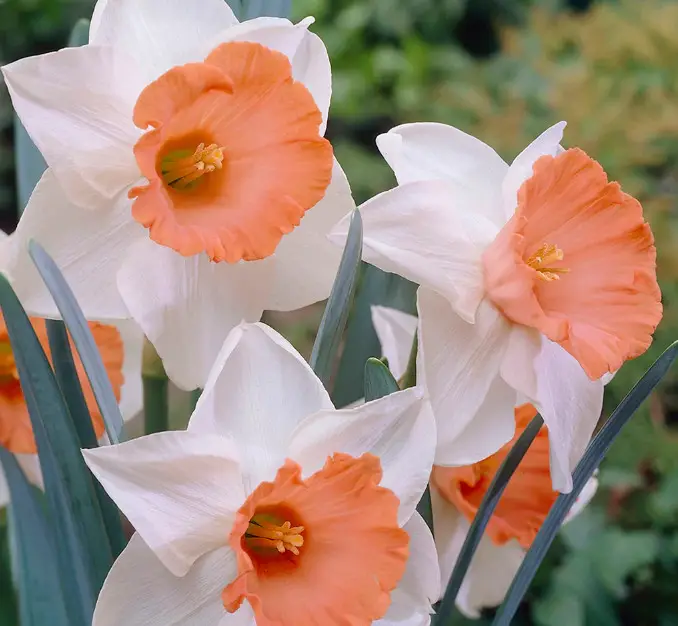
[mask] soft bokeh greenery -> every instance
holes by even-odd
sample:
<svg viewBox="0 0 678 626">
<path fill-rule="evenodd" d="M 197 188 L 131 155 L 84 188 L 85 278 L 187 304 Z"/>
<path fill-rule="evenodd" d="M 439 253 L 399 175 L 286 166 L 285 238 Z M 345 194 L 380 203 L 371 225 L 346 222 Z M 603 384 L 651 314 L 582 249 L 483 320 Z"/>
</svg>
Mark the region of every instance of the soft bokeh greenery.
<svg viewBox="0 0 678 626">
<path fill-rule="evenodd" d="M 393 185 L 393 176 L 374 150 L 374 137 L 398 123 L 424 120 L 451 123 L 493 145 L 507 159 L 512 159 L 530 140 L 555 121 L 567 119 L 566 145 L 578 145 L 602 162 L 609 175 L 642 201 L 656 234 L 666 313 L 653 348 L 645 357 L 625 366 L 610 386 L 609 403 L 616 403 L 660 351 L 678 335 L 678 253 L 675 244 L 678 174 L 678 3 L 670 0 L 571 1 L 547 0 L 293 0 L 295 16 L 316 15 L 315 29 L 327 43 L 334 69 L 334 95 L 329 133 L 359 201 Z M 593 506 L 566 528 L 538 575 L 516 624 L 543 626 L 678 626 L 678 398 L 676 377 L 627 427 L 601 468 L 601 491 Z M 75 18 L 88 14 L 93 2 L 86 0 L 6 0 L 0 3 L 0 58 L 2 62 L 62 46 Z M 11 115 L 5 100 L 0 115 L 2 130 L 0 149 L 0 214 L 8 225 L 15 214 L 11 166 Z M 304 344 L 312 334 L 304 317 L 293 326 L 294 336 Z M 0 625 L 3 610 L 8 582 L 0 569 Z"/>
</svg>

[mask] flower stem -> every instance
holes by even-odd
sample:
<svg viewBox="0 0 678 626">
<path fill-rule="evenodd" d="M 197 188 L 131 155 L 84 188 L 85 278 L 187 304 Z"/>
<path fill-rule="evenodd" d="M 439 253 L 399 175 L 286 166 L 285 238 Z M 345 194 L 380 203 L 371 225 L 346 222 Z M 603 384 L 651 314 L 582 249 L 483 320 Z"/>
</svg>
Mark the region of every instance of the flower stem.
<svg viewBox="0 0 678 626">
<path fill-rule="evenodd" d="M 145 426 L 145 433 L 149 434 L 169 430 L 169 405 L 168 400 L 169 382 L 161 360 L 151 343 L 147 339 L 144 345 L 142 359 L 142 372 Z"/>
</svg>

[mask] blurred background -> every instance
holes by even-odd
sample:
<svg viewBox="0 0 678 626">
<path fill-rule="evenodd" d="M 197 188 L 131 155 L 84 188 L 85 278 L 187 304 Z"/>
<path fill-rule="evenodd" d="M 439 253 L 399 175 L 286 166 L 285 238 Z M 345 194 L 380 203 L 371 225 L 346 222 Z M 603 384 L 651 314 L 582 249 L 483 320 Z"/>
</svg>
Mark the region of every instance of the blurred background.
<svg viewBox="0 0 678 626">
<path fill-rule="evenodd" d="M 326 42 L 334 68 L 334 95 L 328 132 L 359 202 L 394 185 L 392 174 L 374 149 L 374 137 L 400 122 L 437 121 L 452 124 L 488 142 L 510 161 L 540 132 L 556 121 L 567 119 L 566 146 L 578 145 L 601 162 L 610 176 L 642 201 L 657 238 L 665 316 L 649 354 L 625 366 L 610 386 L 606 406 L 613 407 L 667 344 L 678 334 L 678 2 L 664 0 L 293 0 L 294 17 L 316 16 L 315 30 Z M 678 626 L 678 379 L 675 375 L 628 424 L 600 469 L 601 489 L 592 506 L 564 530 L 538 574 L 516 624 L 527 626 Z M 63 47 L 76 18 L 91 16 L 92 0 L 0 0 L 0 64 Z M 4 86 L 0 86 L 0 227 L 9 232 L 16 225 L 19 200 L 14 165 L 15 133 L 13 115 Z M 364 271 L 348 333 L 359 333 L 361 325 L 369 324 L 369 302 L 387 302 L 405 310 L 412 308 L 412 287 L 370 270 Z M 374 340 L 362 344 L 363 353 L 343 359 L 336 376 L 335 400 L 342 404 L 358 397 L 363 358 L 379 352 Z M 309 350 L 322 307 L 316 307 L 295 316 L 269 316 L 304 351 Z M 0 626 L 16 625 L 7 564 L 7 547 L 0 514 Z M 460 618 L 458 624 L 489 624 L 489 620 L 467 621 Z"/>
</svg>

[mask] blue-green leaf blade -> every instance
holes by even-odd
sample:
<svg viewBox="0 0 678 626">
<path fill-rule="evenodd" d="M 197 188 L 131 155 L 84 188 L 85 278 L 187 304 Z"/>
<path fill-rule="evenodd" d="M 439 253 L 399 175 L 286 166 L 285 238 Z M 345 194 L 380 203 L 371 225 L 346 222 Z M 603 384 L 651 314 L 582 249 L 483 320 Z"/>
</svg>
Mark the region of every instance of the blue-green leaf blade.
<svg viewBox="0 0 678 626">
<path fill-rule="evenodd" d="M 253 19 L 257 17 L 280 17 L 285 18 L 289 17 L 291 9 L 291 0 L 242 0 L 244 14 L 242 19 Z"/>
<path fill-rule="evenodd" d="M 18 214 L 22 213 L 34 189 L 47 167 L 43 157 L 31 139 L 19 118 L 15 114 L 14 119 L 15 155 L 18 204 Z"/>
<path fill-rule="evenodd" d="M 17 521 L 12 526 L 16 544 L 17 564 L 22 626 L 69 626 L 56 556 L 55 537 L 37 489 L 29 483 L 19 466 L 13 454 L 0 446 L 0 466 L 4 471 L 10 493 L 12 512 L 12 518 Z"/>
<path fill-rule="evenodd" d="M 551 509 L 519 569 L 495 618 L 492 626 L 509 626 L 531 582 L 568 513 L 588 481 L 590 479 L 621 430 L 666 374 L 678 355 L 678 341 L 665 350 L 621 402 L 589 445 L 573 474 L 573 490 L 569 493 L 560 495 Z"/>
<path fill-rule="evenodd" d="M 71 289 L 54 261 L 36 241 L 30 241 L 29 252 L 41 276 L 54 300 L 75 345 L 89 380 L 106 427 L 107 434 L 112 443 L 119 443 L 124 433 L 122 416 L 101 357 L 84 314 L 80 308 Z"/>
<path fill-rule="evenodd" d="M 365 401 L 368 402 L 389 395 L 398 391 L 399 387 L 397 382 L 388 368 L 383 362 L 373 357 L 365 363 L 364 379 L 365 377 L 364 390 Z"/>
<path fill-rule="evenodd" d="M 97 596 L 113 560 L 111 551 L 91 475 L 84 462 L 78 443 L 76 431 L 50 364 L 27 316 L 7 279 L 0 274 L 0 304 L 9 336 L 37 446 L 50 513 L 57 535 L 57 552 L 69 621 L 72 626 L 89 626 Z"/>
<path fill-rule="evenodd" d="M 339 347 L 354 296 L 362 254 L 363 232 L 362 218 L 357 208 L 352 216 L 346 243 L 338 271 L 319 328 L 313 348 L 309 364 L 328 389 Z"/>
</svg>

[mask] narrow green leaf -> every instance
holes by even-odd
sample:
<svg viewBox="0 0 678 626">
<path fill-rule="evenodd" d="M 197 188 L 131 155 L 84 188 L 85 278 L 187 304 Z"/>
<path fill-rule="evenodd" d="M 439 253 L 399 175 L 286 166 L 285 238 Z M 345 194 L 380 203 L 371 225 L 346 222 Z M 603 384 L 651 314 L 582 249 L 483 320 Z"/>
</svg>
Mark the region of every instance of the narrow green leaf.
<svg viewBox="0 0 678 626">
<path fill-rule="evenodd" d="M 225 0 L 230 7 L 236 17 L 237 18 L 242 21 L 243 17 L 243 2 L 246 2 L 246 0 Z"/>
<path fill-rule="evenodd" d="M 621 430 L 666 374 L 678 355 L 678 341 L 665 350 L 621 402 L 589 445 L 573 474 L 573 490 L 567 494 L 561 494 L 552 507 L 519 569 L 495 618 L 492 626 L 509 626 L 535 574 L 546 554 L 565 518 L 586 484 L 590 479 Z"/>
<path fill-rule="evenodd" d="M 57 381 L 61 390 L 78 435 L 79 444 L 81 448 L 92 448 L 99 447 L 91 416 L 80 382 L 65 325 L 62 320 L 47 320 L 46 322 L 50 351 Z M 101 485 L 95 480 L 94 486 L 103 517 L 113 556 L 117 557 L 127 544 L 119 511 Z"/>
<path fill-rule="evenodd" d="M 14 138 L 17 188 L 18 200 L 18 214 L 22 213 L 34 189 L 47 167 L 42 155 L 33 142 L 16 114 L 14 120 Z"/>
<path fill-rule="evenodd" d="M 355 303 L 352 309 L 345 336 L 345 348 L 341 356 L 332 395 L 332 399 L 337 407 L 343 407 L 361 398 L 364 392 L 364 363 L 371 357 L 380 357 L 382 353 L 380 344 L 372 323 L 371 308 L 375 304 L 387 306 L 412 314 L 416 313 L 416 285 L 394 274 L 383 272 L 374 266 L 362 263 Z"/>
<path fill-rule="evenodd" d="M 285 18 L 289 17 L 291 9 L 291 0 L 242 0 L 243 7 L 240 11 L 244 12 L 243 19 L 250 19 L 267 16 L 270 17 L 280 17 Z"/>
<path fill-rule="evenodd" d="M 332 375 L 335 360 L 352 303 L 355 290 L 358 270 L 361 262 L 363 233 L 362 218 L 357 208 L 353 214 L 343 255 L 319 328 L 313 348 L 309 364 L 328 389 Z"/>
<path fill-rule="evenodd" d="M 110 383 L 107 373 L 88 324 L 79 306 L 71 289 L 53 260 L 37 242 L 29 241 L 29 252 L 42 278 L 50 292 L 64 321 L 79 355 L 89 380 L 106 427 L 111 443 L 119 443 L 124 434 L 122 418 L 116 397 Z"/>
<path fill-rule="evenodd" d="M 69 38 L 68 45 L 70 47 L 79 47 L 87 44 L 89 39 L 90 19 L 82 18 L 77 21 L 72 30 Z"/>
<path fill-rule="evenodd" d="M 400 390 L 398 384 L 387 366 L 380 360 L 372 357 L 368 359 L 365 365 L 365 376 L 364 393 L 365 401 L 368 402 L 391 394 Z"/>
<path fill-rule="evenodd" d="M 144 434 L 150 434 L 169 430 L 169 381 L 161 360 L 152 344 L 145 339 L 142 356 L 142 373 L 144 416 Z"/>
<path fill-rule="evenodd" d="M 33 429 L 45 485 L 45 490 L 52 520 L 57 534 L 57 554 L 70 626 L 87 626 L 91 623 L 92 615 L 98 593 L 113 562 L 111 550 L 91 477 L 80 451 L 76 431 L 51 366 L 28 318 L 7 279 L 0 274 L 0 303 Z"/>
<path fill-rule="evenodd" d="M 0 467 L 3 467 L 10 494 L 13 519 L 18 521 L 12 525 L 16 541 L 19 600 L 22 626 L 69 626 L 56 556 L 55 539 L 52 527 L 48 519 L 38 490 L 29 483 L 18 464 L 13 454 L 0 446 Z"/>
<path fill-rule="evenodd" d="M 437 626 L 443 626 L 454 612 L 456 598 L 474 554 L 481 540 L 486 528 L 509 481 L 543 425 L 543 420 L 540 415 L 536 415 L 515 443 L 500 466 L 485 494 L 461 549 L 433 623 Z"/>
</svg>

